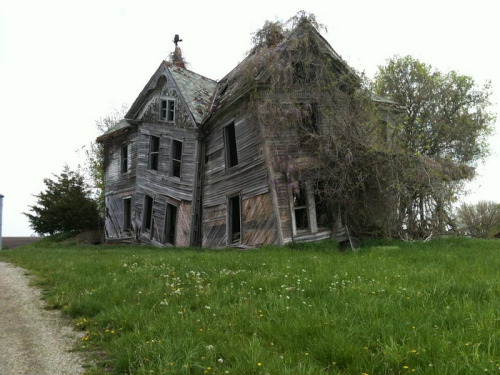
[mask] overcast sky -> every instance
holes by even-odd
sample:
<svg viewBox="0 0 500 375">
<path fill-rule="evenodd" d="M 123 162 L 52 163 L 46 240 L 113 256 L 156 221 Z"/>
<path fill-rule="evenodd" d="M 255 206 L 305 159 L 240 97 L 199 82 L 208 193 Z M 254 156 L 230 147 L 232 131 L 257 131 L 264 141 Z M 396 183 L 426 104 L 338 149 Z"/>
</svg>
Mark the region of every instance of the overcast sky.
<svg viewBox="0 0 500 375">
<path fill-rule="evenodd" d="M 473 77 L 480 85 L 489 79 L 493 82 L 495 112 L 499 114 L 500 60 L 498 41 L 500 34 L 499 12 L 496 0 L 455 1 L 441 0 L 361 0 L 207 1 L 89 0 L 85 1 L 23 0 L 1 0 L 0 5 L 0 194 L 4 194 L 3 236 L 27 236 L 33 233 L 24 214 L 35 201 L 33 197 L 44 189 L 43 179 L 61 172 L 65 163 L 74 169 L 83 161 L 77 150 L 93 141 L 97 135 L 95 120 L 106 115 L 123 104 L 131 104 L 160 64 L 174 48 L 172 41 L 176 33 L 184 40 L 180 45 L 191 70 L 216 80 L 221 78 L 243 59 L 251 44 L 251 34 L 263 25 L 265 20 L 286 20 L 302 9 L 313 14 L 329 31 L 322 35 L 352 67 L 372 78 L 378 67 L 395 55 L 411 55 L 443 71 L 454 70 Z M 499 201 L 500 128 L 497 124 L 497 134 L 490 139 L 493 154 L 479 170 L 480 175 L 470 187 L 471 192 L 466 201 L 491 200 Z"/>
</svg>

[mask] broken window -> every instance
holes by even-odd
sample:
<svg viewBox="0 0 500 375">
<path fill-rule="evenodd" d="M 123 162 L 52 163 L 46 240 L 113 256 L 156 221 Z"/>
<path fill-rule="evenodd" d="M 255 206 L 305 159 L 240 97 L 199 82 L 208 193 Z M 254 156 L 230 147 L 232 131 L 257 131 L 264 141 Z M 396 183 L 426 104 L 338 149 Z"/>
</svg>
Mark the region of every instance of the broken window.
<svg viewBox="0 0 500 375">
<path fill-rule="evenodd" d="M 295 221 L 295 227 L 296 231 L 303 231 L 309 229 L 308 210 L 306 184 L 303 182 L 301 182 L 298 189 L 293 192 L 293 202 Z"/>
<path fill-rule="evenodd" d="M 227 217 L 227 228 L 228 244 L 241 242 L 241 202 L 240 195 L 236 195 L 228 198 Z"/>
<path fill-rule="evenodd" d="M 177 216 L 177 206 L 168 203 L 166 208 L 165 229 L 165 242 L 170 244 L 175 245 L 176 230 Z"/>
<path fill-rule="evenodd" d="M 161 99 L 160 102 L 160 120 L 162 121 L 173 122 L 175 119 L 175 100 L 171 99 Z"/>
<path fill-rule="evenodd" d="M 132 225 L 131 214 L 132 211 L 131 198 L 125 198 L 123 201 L 123 231 L 127 231 L 131 229 Z"/>
<path fill-rule="evenodd" d="M 225 145 L 226 163 L 226 168 L 230 168 L 237 165 L 238 163 L 237 147 L 236 140 L 235 127 L 234 123 L 232 123 L 224 128 L 224 141 Z"/>
<path fill-rule="evenodd" d="M 121 147 L 121 173 L 123 174 L 128 172 L 128 144 L 123 144 Z"/>
<path fill-rule="evenodd" d="M 149 148 L 148 161 L 148 169 L 157 171 L 158 169 L 159 154 L 160 138 L 155 136 L 150 136 Z"/>
<path fill-rule="evenodd" d="M 182 148 L 182 142 L 177 140 L 172 139 L 172 150 L 171 161 L 172 159 L 171 168 L 171 176 L 180 178 L 181 174 L 181 170 Z"/>
<path fill-rule="evenodd" d="M 154 200 L 151 196 L 147 195 L 145 195 L 144 205 L 143 216 L 143 231 L 151 233 L 151 237 L 153 235 L 152 230 L 153 210 L 153 206 Z"/>
</svg>

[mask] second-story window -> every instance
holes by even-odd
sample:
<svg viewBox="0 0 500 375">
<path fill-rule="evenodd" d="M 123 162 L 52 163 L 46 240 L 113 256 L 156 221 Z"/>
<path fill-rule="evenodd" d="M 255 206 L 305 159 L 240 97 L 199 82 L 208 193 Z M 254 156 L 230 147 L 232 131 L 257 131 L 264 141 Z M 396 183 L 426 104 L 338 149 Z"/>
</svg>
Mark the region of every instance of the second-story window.
<svg viewBox="0 0 500 375">
<path fill-rule="evenodd" d="M 172 153 L 171 158 L 172 162 L 171 165 L 171 176 L 180 178 L 181 174 L 181 170 L 182 150 L 182 142 L 177 140 L 172 139 Z"/>
<path fill-rule="evenodd" d="M 123 144 L 121 147 L 121 173 L 124 174 L 128 172 L 128 144 Z"/>
<path fill-rule="evenodd" d="M 160 102 L 160 119 L 161 121 L 174 122 L 175 118 L 175 100 L 171 99 L 161 99 Z"/>
<path fill-rule="evenodd" d="M 235 127 L 234 123 L 232 123 L 224 128 L 224 141 L 225 147 L 226 163 L 226 167 L 229 168 L 238 165 L 238 160 L 237 149 L 236 138 Z"/>
<path fill-rule="evenodd" d="M 160 138 L 155 136 L 150 136 L 149 144 L 148 165 L 148 169 L 158 171 L 159 154 Z"/>
</svg>

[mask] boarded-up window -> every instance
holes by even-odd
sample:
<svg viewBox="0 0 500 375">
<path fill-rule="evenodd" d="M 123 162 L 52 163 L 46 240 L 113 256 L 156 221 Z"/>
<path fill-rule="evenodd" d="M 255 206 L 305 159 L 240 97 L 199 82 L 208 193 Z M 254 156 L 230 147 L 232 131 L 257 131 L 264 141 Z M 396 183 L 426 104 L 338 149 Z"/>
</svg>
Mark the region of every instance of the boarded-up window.
<svg viewBox="0 0 500 375">
<path fill-rule="evenodd" d="M 151 233 L 151 237 L 153 235 L 152 230 L 153 208 L 154 199 L 150 196 L 149 195 L 145 195 L 144 207 L 143 214 L 143 231 Z"/>
<path fill-rule="evenodd" d="M 226 163 L 226 168 L 230 168 L 237 165 L 238 163 L 237 147 L 236 140 L 235 125 L 232 123 L 224 128 L 224 141 L 225 145 Z"/>
<path fill-rule="evenodd" d="M 182 142 L 177 140 L 172 140 L 172 150 L 171 161 L 172 159 L 171 168 L 171 176 L 176 177 L 180 178 L 181 174 L 181 170 L 182 150 Z"/>
<path fill-rule="evenodd" d="M 132 209 L 131 198 L 125 198 L 123 201 L 123 219 L 124 217 L 123 226 L 123 230 L 126 231 L 130 230 L 132 226 L 131 215 Z"/>
<path fill-rule="evenodd" d="M 148 163 L 148 169 L 153 170 L 158 170 L 159 152 L 160 142 L 160 138 L 155 136 L 150 136 L 149 148 Z"/>
<path fill-rule="evenodd" d="M 228 198 L 227 215 L 227 228 L 228 244 L 241 242 L 241 199 L 239 195 Z"/>
<path fill-rule="evenodd" d="M 163 121 L 173 122 L 175 119 L 175 100 L 169 99 L 161 99 L 160 102 L 160 120 Z"/>
<path fill-rule="evenodd" d="M 121 173 L 123 174 L 128 172 L 128 144 L 123 144 L 121 148 Z"/>
<path fill-rule="evenodd" d="M 175 245 L 176 230 L 177 216 L 177 207 L 171 204 L 167 204 L 166 210 L 165 227 L 165 242 L 170 244 Z"/>
</svg>

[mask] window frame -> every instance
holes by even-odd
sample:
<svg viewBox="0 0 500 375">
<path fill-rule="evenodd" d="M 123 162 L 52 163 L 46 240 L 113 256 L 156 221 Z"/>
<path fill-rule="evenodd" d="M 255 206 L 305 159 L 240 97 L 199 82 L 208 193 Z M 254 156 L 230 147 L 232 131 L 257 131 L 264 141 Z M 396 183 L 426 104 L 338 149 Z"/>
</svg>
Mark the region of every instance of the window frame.
<svg viewBox="0 0 500 375">
<path fill-rule="evenodd" d="M 121 145 L 120 169 L 121 173 L 121 174 L 125 174 L 129 172 L 129 167 L 128 163 L 129 159 L 129 147 L 128 143 L 125 143 Z"/>
<path fill-rule="evenodd" d="M 172 138 L 171 141 L 171 155 L 170 172 L 170 176 L 176 178 L 181 178 L 182 163 L 183 141 L 176 139 Z M 180 147 L 180 155 L 176 155 L 178 150 L 179 145 Z M 175 173 L 177 169 L 177 163 L 178 165 L 178 175 Z M 176 157 L 179 156 L 179 158 Z"/>
<path fill-rule="evenodd" d="M 227 196 L 226 217 L 226 241 L 228 246 L 235 244 L 239 244 L 242 242 L 243 234 L 243 219 L 242 200 L 241 193 L 238 193 Z M 235 227 L 234 226 L 235 222 L 233 218 L 234 216 L 234 203 L 237 202 L 238 206 L 238 220 L 239 234 L 237 240 L 234 240 L 233 237 L 235 233 L 234 231 Z"/>
<path fill-rule="evenodd" d="M 159 109 L 159 120 L 163 122 L 175 122 L 176 108 L 176 99 L 172 98 L 164 97 L 166 98 L 160 98 Z"/>
<path fill-rule="evenodd" d="M 161 142 L 160 137 L 152 135 L 149 135 L 149 143 L 148 158 L 147 169 L 151 171 L 158 171 L 159 163 L 160 144 Z M 157 149 L 155 149 L 154 145 L 157 145 Z M 157 140 L 157 143 L 154 142 L 154 140 Z"/>
<path fill-rule="evenodd" d="M 153 228 L 154 206 L 154 197 L 148 194 L 145 194 L 144 199 L 143 213 L 142 224 L 142 232 L 145 233 L 149 233 L 152 238 L 153 234 Z"/>
<path fill-rule="evenodd" d="M 171 202 L 167 202 L 165 210 L 164 234 L 164 243 L 171 244 L 169 245 L 175 246 L 176 239 L 177 233 L 177 229 L 178 213 L 179 209 L 178 205 L 174 204 Z M 172 222 L 172 212 L 176 213 L 174 214 L 175 218 Z M 169 238 L 171 237 L 170 233 L 172 232 L 173 227 L 173 238 Z M 174 209 L 176 211 L 171 211 Z"/>
<path fill-rule="evenodd" d="M 238 154 L 238 150 L 236 136 L 236 129 L 235 122 L 233 121 L 224 127 L 223 130 L 224 148 L 226 169 L 229 169 L 235 167 L 239 164 Z"/>
<path fill-rule="evenodd" d="M 129 231 L 132 229 L 132 197 L 128 196 L 130 197 L 125 197 L 123 200 L 123 230 L 124 232 Z"/>
</svg>

